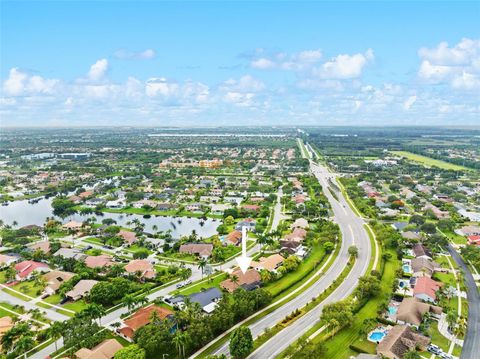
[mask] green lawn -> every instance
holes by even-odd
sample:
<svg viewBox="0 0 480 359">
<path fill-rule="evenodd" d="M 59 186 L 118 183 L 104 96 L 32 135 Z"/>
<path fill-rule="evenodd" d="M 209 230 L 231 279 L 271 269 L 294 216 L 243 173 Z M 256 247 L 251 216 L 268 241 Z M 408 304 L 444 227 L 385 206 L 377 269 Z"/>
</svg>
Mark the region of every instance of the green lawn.
<svg viewBox="0 0 480 359">
<path fill-rule="evenodd" d="M 149 255 L 153 253 L 153 251 L 145 247 L 139 246 L 138 244 L 134 244 L 132 245 L 126 249 L 126 251 L 134 253 L 140 250 L 147 250 L 149 254 Z"/>
<path fill-rule="evenodd" d="M 172 294 L 176 295 L 180 294 L 185 295 L 189 295 L 210 288 L 215 287 L 219 287 L 220 283 L 229 277 L 226 273 L 222 273 L 222 274 L 212 277 L 210 282 L 197 283 L 182 289 L 172 292 Z M 206 278 L 205 276 L 204 281 Z"/>
<path fill-rule="evenodd" d="M 295 284 L 310 274 L 313 270 L 317 269 L 316 265 L 324 259 L 326 253 L 323 248 L 319 245 L 315 245 L 312 249 L 309 256 L 300 264 L 296 270 L 285 275 L 278 280 L 267 284 L 263 287 L 271 293 L 274 298 L 284 291 L 291 288 Z"/>
<path fill-rule="evenodd" d="M 356 314 L 353 324 L 348 327 L 341 330 L 332 338 L 326 342 L 327 356 L 330 359 L 336 358 L 341 359 L 358 354 L 349 348 L 351 344 L 370 350 L 373 354 L 375 351 L 375 345 L 372 346 L 373 343 L 368 342 L 366 335 L 361 333 L 363 326 L 363 321 L 370 318 L 377 319 L 377 311 L 379 307 L 384 300 L 386 295 L 391 292 L 392 286 L 395 279 L 395 270 L 398 268 L 399 264 L 394 250 L 386 251 L 391 254 L 392 258 L 385 264 L 381 282 L 381 289 L 378 296 L 369 300 Z M 322 334 L 313 339 L 318 342 L 322 338 Z"/>
<path fill-rule="evenodd" d="M 82 299 L 79 300 L 75 302 L 68 302 L 63 305 L 64 308 L 75 311 L 75 312 L 79 312 L 84 309 L 87 305 L 87 303 Z"/>
<path fill-rule="evenodd" d="M 4 271 L 0 271 L 0 283 L 4 284 L 6 281 L 6 270 L 2 270 Z"/>
<path fill-rule="evenodd" d="M 391 151 L 393 154 L 404 157 L 412 161 L 417 162 L 427 167 L 432 167 L 434 166 L 442 169 L 449 170 L 461 171 L 468 170 L 466 167 L 449 163 L 444 161 L 439 160 L 405 151 Z"/>
<path fill-rule="evenodd" d="M 43 288 L 35 283 L 34 281 L 24 281 L 26 282 L 21 282 L 12 287 L 11 288 L 20 292 L 26 295 L 34 298 L 40 295 L 43 290 Z"/>
<path fill-rule="evenodd" d="M 447 353 L 450 345 L 450 341 L 441 334 L 438 330 L 438 324 L 436 321 L 432 321 L 431 325 L 428 330 L 428 333 L 431 339 L 432 343 L 437 345 L 443 350 Z"/>
</svg>

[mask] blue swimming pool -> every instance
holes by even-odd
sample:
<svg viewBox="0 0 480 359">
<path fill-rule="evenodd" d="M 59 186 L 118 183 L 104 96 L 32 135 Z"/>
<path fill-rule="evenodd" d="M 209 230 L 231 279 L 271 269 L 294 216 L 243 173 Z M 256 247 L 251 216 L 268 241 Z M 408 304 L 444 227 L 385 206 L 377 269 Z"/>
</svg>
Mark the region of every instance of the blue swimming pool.
<svg viewBox="0 0 480 359">
<path fill-rule="evenodd" d="M 390 315 L 395 315 L 397 312 L 397 307 L 393 306 L 389 307 L 388 306 L 388 311 Z"/>
<path fill-rule="evenodd" d="M 382 331 L 374 331 L 369 335 L 368 339 L 374 342 L 380 342 L 385 337 L 386 333 Z"/>
<path fill-rule="evenodd" d="M 411 266 L 408 264 L 404 264 L 402 267 L 403 271 L 406 273 L 411 273 L 412 269 L 411 271 Z"/>
</svg>

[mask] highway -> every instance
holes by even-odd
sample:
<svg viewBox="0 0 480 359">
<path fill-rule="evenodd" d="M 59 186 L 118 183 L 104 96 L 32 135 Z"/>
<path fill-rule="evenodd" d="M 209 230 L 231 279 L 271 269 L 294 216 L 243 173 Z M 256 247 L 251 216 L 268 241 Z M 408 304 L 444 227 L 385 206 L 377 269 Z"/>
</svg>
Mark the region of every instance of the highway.
<svg viewBox="0 0 480 359">
<path fill-rule="evenodd" d="M 479 357 L 480 349 L 480 295 L 474 279 L 468 267 L 460 256 L 450 244 L 448 250 L 452 257 L 465 274 L 465 283 L 467 287 L 468 313 L 468 318 L 467 331 L 465 337 L 460 359 L 473 359 Z"/>
<path fill-rule="evenodd" d="M 323 188 L 325 194 L 331 204 L 335 222 L 339 224 L 342 234 L 342 243 L 340 251 L 334 262 L 323 276 L 311 286 L 295 298 L 279 308 L 268 314 L 258 321 L 249 326 L 253 337 L 255 338 L 264 332 L 266 328 L 271 328 L 296 309 L 302 307 L 324 291 L 341 274 L 349 259 L 348 247 L 355 244 L 359 250 L 359 254 L 354 266 L 349 274 L 338 288 L 320 304 L 305 315 L 280 332 L 251 354 L 248 358 L 273 358 L 278 355 L 318 321 L 323 307 L 327 303 L 335 302 L 349 295 L 355 287 L 359 277 L 365 274 L 371 257 L 370 239 L 363 225 L 364 221 L 352 211 L 341 193 L 337 193 L 340 203 L 329 192 L 328 178 L 335 177 L 324 167 L 311 163 L 311 171 L 316 176 Z M 229 341 L 216 350 L 213 354 L 222 354 L 229 355 Z"/>
</svg>

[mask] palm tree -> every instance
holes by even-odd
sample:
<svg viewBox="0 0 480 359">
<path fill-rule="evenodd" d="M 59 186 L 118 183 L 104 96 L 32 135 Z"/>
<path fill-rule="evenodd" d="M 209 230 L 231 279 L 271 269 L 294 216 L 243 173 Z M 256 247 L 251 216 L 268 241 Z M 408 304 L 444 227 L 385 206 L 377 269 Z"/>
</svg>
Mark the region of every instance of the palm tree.
<svg viewBox="0 0 480 359">
<path fill-rule="evenodd" d="M 237 275 L 233 274 L 234 275 L 231 275 L 230 279 L 233 284 L 238 285 L 239 281 L 239 279 Z"/>
<path fill-rule="evenodd" d="M 32 348 L 34 346 L 35 342 L 32 336 L 30 335 L 25 335 L 20 338 L 15 344 L 15 349 L 17 354 L 21 354 L 26 352 Z"/>
<path fill-rule="evenodd" d="M 331 336 L 332 336 L 335 329 L 336 328 L 339 326 L 339 322 L 335 319 L 332 319 L 329 324 L 329 325 L 331 328 Z"/>
<path fill-rule="evenodd" d="M 132 294 L 128 294 L 126 295 L 125 295 L 122 301 L 122 303 L 126 306 L 127 306 L 129 313 L 134 308 L 135 304 L 135 299 Z"/>
<path fill-rule="evenodd" d="M 184 351 L 185 343 L 185 338 L 186 340 L 184 333 L 179 330 L 175 333 L 175 334 L 173 338 L 173 343 L 174 343 L 178 353 L 179 357 L 182 358 L 184 357 L 183 354 L 185 350 Z"/>
<path fill-rule="evenodd" d="M 53 324 L 49 327 L 48 332 L 49 336 L 55 341 L 55 351 L 57 351 L 58 350 L 57 345 L 57 339 L 58 339 L 62 336 L 63 330 L 63 323 L 61 322 L 56 321 L 52 323 Z"/>
<path fill-rule="evenodd" d="M 199 261 L 198 265 L 198 269 L 201 269 L 201 271 L 202 278 L 203 280 L 204 270 L 207 264 L 207 260 L 204 258 L 203 258 Z"/>
</svg>

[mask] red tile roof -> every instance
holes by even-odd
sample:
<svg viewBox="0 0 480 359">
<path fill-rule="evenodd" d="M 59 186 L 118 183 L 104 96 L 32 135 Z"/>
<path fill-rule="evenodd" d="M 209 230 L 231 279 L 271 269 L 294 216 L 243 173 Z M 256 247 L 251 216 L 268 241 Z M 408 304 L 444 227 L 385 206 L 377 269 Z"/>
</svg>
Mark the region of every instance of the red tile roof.
<svg viewBox="0 0 480 359">
<path fill-rule="evenodd" d="M 38 269 L 49 269 L 48 265 L 44 263 L 32 261 L 24 261 L 15 265 L 15 270 L 17 271 L 17 275 L 21 278 L 25 278 L 29 276 L 32 272 Z"/>
<path fill-rule="evenodd" d="M 426 276 L 418 277 L 414 288 L 414 295 L 421 294 L 425 294 L 427 295 L 434 300 L 436 299 L 436 291 L 440 289 L 443 284 L 432 279 Z"/>
<path fill-rule="evenodd" d="M 140 309 L 129 318 L 124 321 L 126 327 L 120 329 L 121 333 L 130 338 L 132 338 L 135 331 L 144 326 L 150 323 L 150 320 L 153 312 L 157 313 L 159 318 L 163 320 L 174 314 L 171 310 L 161 307 L 155 305 L 151 305 Z"/>
</svg>

